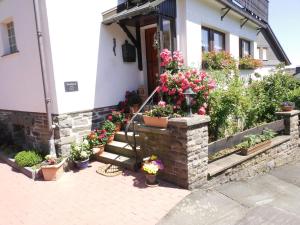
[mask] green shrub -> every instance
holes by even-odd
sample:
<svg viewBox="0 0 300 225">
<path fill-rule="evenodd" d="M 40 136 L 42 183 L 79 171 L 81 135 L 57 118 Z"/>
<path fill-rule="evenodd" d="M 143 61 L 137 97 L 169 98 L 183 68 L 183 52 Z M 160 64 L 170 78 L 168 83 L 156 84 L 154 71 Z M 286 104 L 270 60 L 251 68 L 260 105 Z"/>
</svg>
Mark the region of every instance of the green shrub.
<svg viewBox="0 0 300 225">
<path fill-rule="evenodd" d="M 21 167 L 31 167 L 42 162 L 43 160 L 42 156 L 36 152 L 32 150 L 26 150 L 18 153 L 15 157 L 15 162 Z"/>
</svg>

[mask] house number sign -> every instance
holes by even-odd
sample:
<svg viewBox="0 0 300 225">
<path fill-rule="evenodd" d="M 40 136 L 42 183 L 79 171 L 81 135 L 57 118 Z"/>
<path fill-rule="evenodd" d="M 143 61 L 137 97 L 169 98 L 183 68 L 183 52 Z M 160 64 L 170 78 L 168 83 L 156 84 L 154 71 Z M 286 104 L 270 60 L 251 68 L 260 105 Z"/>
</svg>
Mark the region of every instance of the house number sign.
<svg viewBox="0 0 300 225">
<path fill-rule="evenodd" d="M 78 91 L 78 82 L 76 81 L 67 81 L 69 82 L 64 82 L 65 90 L 65 92 L 73 92 Z"/>
</svg>

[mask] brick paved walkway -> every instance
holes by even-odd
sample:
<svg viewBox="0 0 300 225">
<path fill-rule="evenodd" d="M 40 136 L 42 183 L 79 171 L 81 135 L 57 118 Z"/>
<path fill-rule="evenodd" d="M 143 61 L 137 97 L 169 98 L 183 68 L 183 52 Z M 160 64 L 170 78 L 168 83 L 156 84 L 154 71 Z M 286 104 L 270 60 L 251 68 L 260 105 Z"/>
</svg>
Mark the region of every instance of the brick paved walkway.
<svg viewBox="0 0 300 225">
<path fill-rule="evenodd" d="M 9 166 L 0 161 L 0 225 L 85 225 L 144 224 L 155 224 L 174 206 L 190 192 L 177 188 L 165 182 L 161 182 L 160 186 L 155 188 L 151 188 L 144 186 L 143 174 L 129 173 L 115 177 L 105 177 L 96 173 L 96 169 L 99 163 L 94 162 L 90 168 L 79 172 L 71 172 L 65 173 L 61 179 L 55 182 L 33 181 L 21 174 L 12 170 Z"/>
</svg>

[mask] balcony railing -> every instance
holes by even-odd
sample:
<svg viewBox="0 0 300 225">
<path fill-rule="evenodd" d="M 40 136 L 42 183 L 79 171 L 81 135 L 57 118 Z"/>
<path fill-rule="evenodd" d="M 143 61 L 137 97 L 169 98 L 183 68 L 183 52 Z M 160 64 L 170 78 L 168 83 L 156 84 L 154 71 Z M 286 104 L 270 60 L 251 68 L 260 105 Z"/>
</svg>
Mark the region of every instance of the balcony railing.
<svg viewBox="0 0 300 225">
<path fill-rule="evenodd" d="M 227 1 L 237 5 L 244 8 L 242 9 L 248 12 L 248 13 L 253 14 L 263 21 L 268 22 L 268 16 L 269 0 L 229 0 Z"/>
</svg>

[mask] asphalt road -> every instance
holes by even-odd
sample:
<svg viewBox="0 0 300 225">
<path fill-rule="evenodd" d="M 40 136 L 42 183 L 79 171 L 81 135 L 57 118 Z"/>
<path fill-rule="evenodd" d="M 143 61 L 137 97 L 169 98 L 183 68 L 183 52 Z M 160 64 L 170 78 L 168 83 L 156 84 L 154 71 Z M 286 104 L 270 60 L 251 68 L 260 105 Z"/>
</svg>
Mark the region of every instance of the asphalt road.
<svg viewBox="0 0 300 225">
<path fill-rule="evenodd" d="M 287 165 L 276 169 L 271 173 L 245 181 L 229 183 L 210 191 L 196 190 L 186 197 L 165 216 L 158 224 L 161 225 L 300 225 L 300 162 L 291 165 Z"/>
</svg>

